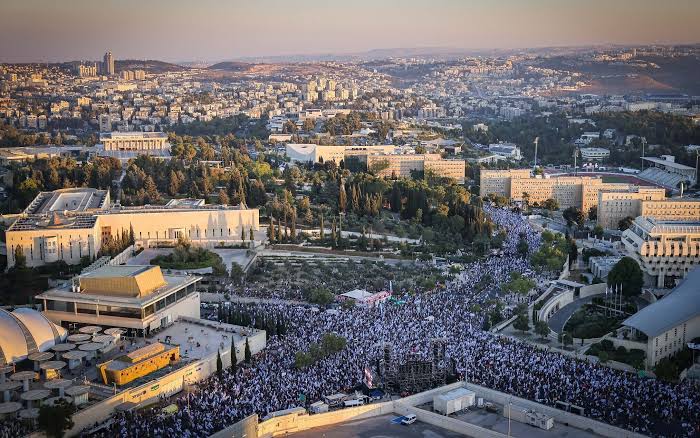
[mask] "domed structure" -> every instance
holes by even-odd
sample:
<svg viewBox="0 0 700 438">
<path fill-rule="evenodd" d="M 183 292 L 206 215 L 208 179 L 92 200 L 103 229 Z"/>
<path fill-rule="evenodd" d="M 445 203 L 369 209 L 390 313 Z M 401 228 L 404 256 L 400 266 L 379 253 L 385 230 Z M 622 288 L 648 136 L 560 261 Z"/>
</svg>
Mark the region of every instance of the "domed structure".
<svg viewBox="0 0 700 438">
<path fill-rule="evenodd" d="M 56 344 L 64 341 L 67 336 L 67 331 L 63 328 L 52 323 L 42 313 L 30 308 L 19 308 L 11 312 L 0 309 L 0 355 L 0 365 L 13 363 L 25 359 L 29 354 L 39 351 L 46 351 Z"/>
</svg>

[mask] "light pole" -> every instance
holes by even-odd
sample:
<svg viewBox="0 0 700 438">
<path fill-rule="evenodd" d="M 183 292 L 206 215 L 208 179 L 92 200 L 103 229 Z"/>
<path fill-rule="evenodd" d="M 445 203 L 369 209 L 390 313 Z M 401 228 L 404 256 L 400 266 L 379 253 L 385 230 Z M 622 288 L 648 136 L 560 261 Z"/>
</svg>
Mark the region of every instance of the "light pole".
<svg viewBox="0 0 700 438">
<path fill-rule="evenodd" d="M 509 396 L 508 401 L 508 437 L 512 436 L 511 435 L 511 409 L 512 401 L 511 403 L 512 397 L 513 396 Z"/>
</svg>

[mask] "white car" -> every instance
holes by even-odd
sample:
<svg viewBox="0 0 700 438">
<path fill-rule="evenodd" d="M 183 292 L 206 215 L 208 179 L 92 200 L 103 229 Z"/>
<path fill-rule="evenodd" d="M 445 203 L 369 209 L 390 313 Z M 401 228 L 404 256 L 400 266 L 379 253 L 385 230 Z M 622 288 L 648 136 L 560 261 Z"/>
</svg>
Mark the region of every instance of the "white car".
<svg viewBox="0 0 700 438">
<path fill-rule="evenodd" d="M 416 415 L 412 414 L 408 414 L 410 415 L 406 415 L 401 421 L 401 424 L 405 425 L 409 425 L 414 423 L 417 419 Z"/>
</svg>

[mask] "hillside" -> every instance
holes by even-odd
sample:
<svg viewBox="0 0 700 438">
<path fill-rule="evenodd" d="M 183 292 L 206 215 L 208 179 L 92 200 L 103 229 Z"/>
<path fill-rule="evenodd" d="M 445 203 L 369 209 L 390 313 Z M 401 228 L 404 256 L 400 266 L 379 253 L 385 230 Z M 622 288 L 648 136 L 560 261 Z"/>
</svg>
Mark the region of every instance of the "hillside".
<svg viewBox="0 0 700 438">
<path fill-rule="evenodd" d="M 212 65 L 207 68 L 210 70 L 219 70 L 236 71 L 240 72 L 241 71 L 245 71 L 251 68 L 253 64 L 243 62 L 231 61 L 222 62 Z"/>
<path fill-rule="evenodd" d="M 118 72 L 124 70 L 133 70 L 140 69 L 150 73 L 161 73 L 188 70 L 190 68 L 179 65 L 157 60 L 115 60 L 115 70 Z"/>
</svg>

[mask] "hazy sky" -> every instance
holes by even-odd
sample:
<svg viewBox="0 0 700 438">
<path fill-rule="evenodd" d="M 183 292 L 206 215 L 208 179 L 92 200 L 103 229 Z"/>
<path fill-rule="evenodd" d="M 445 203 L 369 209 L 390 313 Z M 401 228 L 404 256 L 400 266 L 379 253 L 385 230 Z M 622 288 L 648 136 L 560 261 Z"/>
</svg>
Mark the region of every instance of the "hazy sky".
<svg viewBox="0 0 700 438">
<path fill-rule="evenodd" d="M 52 61 L 100 58 L 106 50 L 111 50 L 117 59 L 160 59 L 173 61 L 202 60 L 212 61 L 248 56 L 355 52 L 378 48 L 417 47 L 492 48 L 513 48 L 616 43 L 627 44 L 700 42 L 700 0 L 339 0 L 13 0 L 0 0 L 0 62 Z"/>
</svg>

